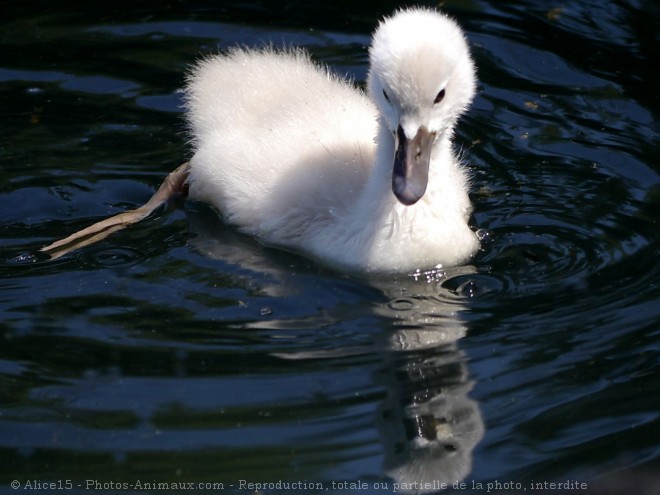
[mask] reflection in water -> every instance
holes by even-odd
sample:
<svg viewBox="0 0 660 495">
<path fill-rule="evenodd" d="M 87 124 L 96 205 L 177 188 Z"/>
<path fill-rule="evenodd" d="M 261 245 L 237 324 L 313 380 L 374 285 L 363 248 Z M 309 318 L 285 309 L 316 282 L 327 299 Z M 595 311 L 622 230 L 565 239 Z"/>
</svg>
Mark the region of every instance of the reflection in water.
<svg viewBox="0 0 660 495">
<path fill-rule="evenodd" d="M 391 280 L 370 280 L 369 284 L 382 291 L 388 301 L 375 308 L 375 312 L 393 322 L 391 333 L 380 337 L 371 351 L 379 354 L 383 360 L 382 369 L 374 379 L 388 392 L 377 410 L 376 422 L 385 450 L 384 471 L 399 485 L 397 491 L 403 493 L 425 493 L 435 491 L 444 483 L 449 484 L 464 479 L 471 471 L 473 449 L 484 435 L 484 426 L 478 404 L 467 396 L 473 385 L 470 381 L 465 355 L 458 346 L 458 340 L 467 334 L 465 324 L 460 320 L 461 300 L 442 288 L 440 282 L 450 277 L 469 274 L 471 267 L 454 268 L 448 273 L 437 270 L 400 279 L 393 286 Z M 255 248 L 253 241 L 222 227 L 217 217 L 191 209 L 189 219 L 194 235 L 190 242 L 193 247 L 206 255 L 240 267 L 236 272 L 250 274 L 249 278 L 260 285 L 260 289 L 272 296 L 280 296 L 293 291 L 291 270 L 265 255 L 263 250 Z M 364 347 L 341 347 L 333 349 L 278 352 L 277 357 L 291 360 L 336 358 L 366 352 Z"/>
<path fill-rule="evenodd" d="M 396 320 L 394 329 L 389 337 L 385 351 L 386 363 L 383 380 L 388 393 L 379 411 L 377 421 L 385 447 L 385 472 L 410 493 L 423 493 L 434 491 L 443 483 L 450 486 L 455 481 L 464 479 L 471 471 L 473 449 L 483 436 L 484 426 L 478 404 L 467 396 L 473 385 L 469 380 L 465 354 L 459 349 L 457 341 L 466 334 L 466 327 L 460 320 L 461 306 L 456 299 L 440 299 L 436 293 L 442 294 L 440 284 L 414 281 L 405 288 L 405 292 L 418 294 L 412 297 L 393 299 L 386 308 Z M 426 290 L 429 294 L 419 295 L 419 290 Z"/>
</svg>

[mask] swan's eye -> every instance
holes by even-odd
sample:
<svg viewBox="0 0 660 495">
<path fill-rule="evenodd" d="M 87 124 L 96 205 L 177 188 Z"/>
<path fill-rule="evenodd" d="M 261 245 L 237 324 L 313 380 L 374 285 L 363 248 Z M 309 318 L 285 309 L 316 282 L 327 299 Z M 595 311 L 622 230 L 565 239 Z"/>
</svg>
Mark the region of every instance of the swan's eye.
<svg viewBox="0 0 660 495">
<path fill-rule="evenodd" d="M 390 99 L 385 90 L 383 88 L 383 94 L 385 98 L 388 103 L 391 103 Z"/>
<path fill-rule="evenodd" d="M 434 101 L 434 104 L 436 104 L 440 102 L 444 99 L 445 93 L 445 89 L 441 89 L 443 90 L 440 90 L 436 97 Z"/>
</svg>

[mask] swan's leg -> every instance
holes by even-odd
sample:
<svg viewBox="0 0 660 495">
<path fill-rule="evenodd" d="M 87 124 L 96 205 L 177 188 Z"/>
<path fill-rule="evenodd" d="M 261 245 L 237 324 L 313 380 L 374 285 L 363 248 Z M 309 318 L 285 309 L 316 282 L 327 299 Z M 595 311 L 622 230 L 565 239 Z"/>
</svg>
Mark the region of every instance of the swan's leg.
<svg viewBox="0 0 660 495">
<path fill-rule="evenodd" d="M 97 242 L 120 230 L 145 218 L 161 205 L 177 195 L 186 193 L 190 165 L 188 161 L 180 166 L 168 175 L 154 195 L 150 198 L 148 202 L 140 207 L 111 217 L 96 223 L 65 238 L 44 247 L 40 250 L 50 255 L 51 259 L 55 259 L 75 250 Z"/>
</svg>

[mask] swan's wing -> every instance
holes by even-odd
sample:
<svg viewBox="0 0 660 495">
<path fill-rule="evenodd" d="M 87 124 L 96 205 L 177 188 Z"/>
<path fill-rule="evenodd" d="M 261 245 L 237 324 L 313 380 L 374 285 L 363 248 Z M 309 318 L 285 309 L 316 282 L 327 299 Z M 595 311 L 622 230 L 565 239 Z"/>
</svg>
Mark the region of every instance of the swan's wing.
<svg viewBox="0 0 660 495">
<path fill-rule="evenodd" d="M 261 51 L 233 50 L 229 55 L 212 57 L 201 62 L 190 77 L 186 93 L 188 112 L 196 152 L 191 162 L 190 197 L 214 205 L 228 221 L 268 242 L 278 243 L 277 235 L 285 230 L 292 236 L 302 236 L 308 226 L 319 226 L 341 212 L 342 207 L 352 204 L 365 183 L 374 160 L 377 113 L 371 101 L 348 81 L 333 75 L 316 65 L 301 51 L 276 52 L 270 49 Z"/>
</svg>

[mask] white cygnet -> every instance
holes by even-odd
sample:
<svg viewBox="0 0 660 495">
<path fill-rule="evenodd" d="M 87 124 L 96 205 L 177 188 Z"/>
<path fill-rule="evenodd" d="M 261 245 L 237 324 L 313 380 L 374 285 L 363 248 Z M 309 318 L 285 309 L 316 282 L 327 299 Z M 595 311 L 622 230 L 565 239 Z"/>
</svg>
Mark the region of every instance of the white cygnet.
<svg viewBox="0 0 660 495">
<path fill-rule="evenodd" d="M 176 170 L 161 188 L 170 191 L 187 185 L 191 199 L 211 204 L 227 221 L 266 244 L 302 253 L 344 271 L 367 273 L 392 273 L 465 263 L 476 251 L 480 242 L 467 224 L 471 209 L 467 176 L 452 147 L 453 130 L 459 116 L 467 109 L 475 93 L 475 70 L 463 32 L 451 18 L 431 9 L 413 8 L 398 11 L 382 21 L 375 32 L 369 52 L 368 94 L 316 64 L 302 50 L 238 49 L 203 59 L 188 76 L 185 98 L 194 151 L 192 161 Z M 141 219 L 165 199 L 162 194 L 149 209 L 121 222 L 121 226 Z"/>
</svg>

